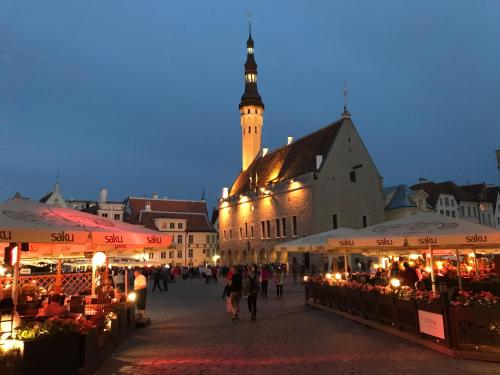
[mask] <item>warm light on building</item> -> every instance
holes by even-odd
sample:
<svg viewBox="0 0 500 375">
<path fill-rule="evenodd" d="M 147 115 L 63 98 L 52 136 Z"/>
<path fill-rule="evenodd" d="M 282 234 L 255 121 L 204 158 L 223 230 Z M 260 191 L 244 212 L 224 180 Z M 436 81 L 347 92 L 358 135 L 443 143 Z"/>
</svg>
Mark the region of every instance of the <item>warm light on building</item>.
<svg viewBox="0 0 500 375">
<path fill-rule="evenodd" d="M 391 279 L 390 282 L 391 286 L 396 288 L 400 287 L 400 280 L 395 278 Z"/>
</svg>

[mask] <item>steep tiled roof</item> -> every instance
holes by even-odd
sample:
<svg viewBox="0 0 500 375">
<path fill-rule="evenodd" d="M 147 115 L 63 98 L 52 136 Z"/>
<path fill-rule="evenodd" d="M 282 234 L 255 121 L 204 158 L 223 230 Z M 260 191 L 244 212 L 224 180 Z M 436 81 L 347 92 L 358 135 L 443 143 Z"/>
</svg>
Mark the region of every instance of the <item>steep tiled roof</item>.
<svg viewBox="0 0 500 375">
<path fill-rule="evenodd" d="M 458 202 L 465 201 L 473 202 L 477 200 L 467 191 L 461 188 L 454 183 L 450 181 L 439 183 L 427 182 L 411 186 L 411 190 L 424 190 L 428 195 L 427 200 L 430 206 L 435 207 L 437 203 L 440 194 L 446 194 L 453 195 Z"/>
<path fill-rule="evenodd" d="M 461 186 L 461 188 L 469 193 L 474 199 L 474 201 L 486 201 L 487 197 L 487 189 L 485 184 L 484 183 L 480 183 L 478 184 L 474 184 Z"/>
<path fill-rule="evenodd" d="M 174 213 L 152 212 L 142 212 L 140 216 L 139 223 L 143 225 L 148 229 L 159 230 L 154 223 L 154 219 L 159 218 L 177 219 L 181 219 L 186 220 L 187 224 L 187 228 L 186 228 L 188 232 L 216 232 L 216 231 L 210 222 L 206 214 L 196 213 Z"/>
<path fill-rule="evenodd" d="M 192 213 L 201 213 L 207 215 L 207 210 L 205 201 L 176 200 L 172 199 L 157 199 L 142 197 L 129 197 L 128 202 L 129 207 L 132 220 L 137 220 L 141 212 L 145 208 L 146 202 L 149 202 L 151 206 L 151 211 L 162 212 Z"/>
<path fill-rule="evenodd" d="M 39 201 L 41 203 L 46 203 L 49 199 L 52 196 L 53 192 L 51 192 L 42 197 Z"/>
<path fill-rule="evenodd" d="M 496 202 L 497 204 L 498 195 L 498 194 L 500 191 L 500 187 L 496 186 L 490 186 L 488 187 L 487 188 L 487 201 L 495 204 Z M 498 202 L 499 205 L 500 203 L 500 202 Z"/>
<path fill-rule="evenodd" d="M 389 210 L 406 207 L 417 207 L 410 198 L 412 194 L 412 190 L 405 184 L 397 186 L 394 190 L 394 188 L 388 188 L 384 189 L 384 194 L 386 191 L 390 193 L 394 191 L 392 198 L 386 206 L 384 210 Z"/>
<path fill-rule="evenodd" d="M 316 170 L 316 155 L 321 155 L 325 159 L 345 119 L 343 118 L 317 131 L 295 141 L 270 153 L 263 157 L 257 157 L 245 171 L 241 171 L 232 186 L 230 191 L 230 195 L 234 195 L 241 194 L 256 188 L 263 187 L 270 183 L 279 182 L 283 180 L 290 179 Z"/>
</svg>

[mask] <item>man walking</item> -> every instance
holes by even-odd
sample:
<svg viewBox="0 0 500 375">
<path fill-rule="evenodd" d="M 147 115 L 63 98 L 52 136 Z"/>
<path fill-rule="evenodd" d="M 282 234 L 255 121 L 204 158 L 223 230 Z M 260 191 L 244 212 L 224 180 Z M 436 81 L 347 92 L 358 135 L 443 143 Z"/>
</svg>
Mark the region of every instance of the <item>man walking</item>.
<svg viewBox="0 0 500 375">
<path fill-rule="evenodd" d="M 147 292 L 147 278 L 141 273 L 139 269 L 134 269 L 134 291 L 136 294 L 136 303 L 138 311 L 139 318 L 143 318 L 145 315 L 146 302 Z"/>
<path fill-rule="evenodd" d="M 160 270 L 157 268 L 156 267 L 153 273 L 154 283 L 152 291 L 154 293 L 156 289 L 157 286 L 160 291 L 162 291 L 162 290 L 160 286 L 160 276 L 161 278 Z"/>
<path fill-rule="evenodd" d="M 235 322 L 239 321 L 239 303 L 241 298 L 242 292 L 242 276 L 239 270 L 233 266 L 231 268 L 232 276 L 230 282 L 230 299 L 232 310 L 233 316 L 232 320 Z"/>
</svg>

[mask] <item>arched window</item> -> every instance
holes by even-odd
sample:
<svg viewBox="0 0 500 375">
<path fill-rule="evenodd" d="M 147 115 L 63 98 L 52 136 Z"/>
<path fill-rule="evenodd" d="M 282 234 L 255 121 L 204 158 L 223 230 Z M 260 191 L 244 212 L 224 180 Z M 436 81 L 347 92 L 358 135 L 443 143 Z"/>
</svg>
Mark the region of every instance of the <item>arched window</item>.
<svg viewBox="0 0 500 375">
<path fill-rule="evenodd" d="M 251 128 L 249 125 L 248 130 L 249 135 L 251 132 Z"/>
<path fill-rule="evenodd" d="M 250 109 L 249 110 L 248 108 L 247 113 L 250 114 Z"/>
<path fill-rule="evenodd" d="M 255 126 L 254 133 L 257 133 L 257 126 Z"/>
</svg>

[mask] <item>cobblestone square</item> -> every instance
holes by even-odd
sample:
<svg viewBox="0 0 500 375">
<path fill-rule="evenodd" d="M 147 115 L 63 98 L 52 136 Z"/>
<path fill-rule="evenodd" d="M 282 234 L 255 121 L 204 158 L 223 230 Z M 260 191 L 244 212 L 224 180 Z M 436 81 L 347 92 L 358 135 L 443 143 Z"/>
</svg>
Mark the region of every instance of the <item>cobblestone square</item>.
<svg viewBox="0 0 500 375">
<path fill-rule="evenodd" d="M 305 308 L 303 298 L 303 287 L 288 280 L 285 286 L 284 300 L 277 301 L 272 292 L 267 299 L 258 298 L 258 320 L 252 323 L 246 305 L 246 299 L 241 299 L 241 322 L 233 323 L 222 298 L 223 283 L 206 285 L 202 280 L 196 279 L 171 284 L 168 292 L 148 293 L 148 309 L 153 323 L 148 328 L 137 330 L 98 370 L 97 375 L 122 374 L 183 374 L 267 374 L 271 375 L 290 374 L 396 374 L 500 374 L 500 364 L 461 360 L 450 358 L 393 336 L 360 325 L 326 312 Z"/>
</svg>

